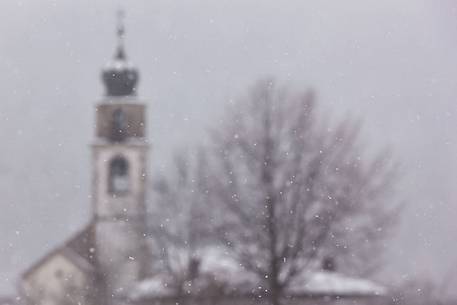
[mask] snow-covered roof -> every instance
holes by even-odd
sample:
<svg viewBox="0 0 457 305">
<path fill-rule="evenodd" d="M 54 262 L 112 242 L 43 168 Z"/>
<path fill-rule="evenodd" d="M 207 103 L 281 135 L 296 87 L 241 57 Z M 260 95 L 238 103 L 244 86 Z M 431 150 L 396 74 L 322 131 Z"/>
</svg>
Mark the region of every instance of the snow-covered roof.
<svg viewBox="0 0 457 305">
<path fill-rule="evenodd" d="M 168 278 L 164 276 L 160 276 L 155 276 L 144 280 L 138 283 L 132 287 L 130 292 L 128 293 L 128 297 L 132 299 L 140 299 L 150 297 L 152 296 L 160 298 L 165 297 L 170 297 L 175 295 L 175 291 L 172 286 L 168 283 L 170 282 Z"/>
<path fill-rule="evenodd" d="M 236 262 L 224 249 L 216 247 L 209 247 L 201 250 L 194 254 L 199 260 L 198 277 L 190 281 L 183 283 L 185 292 L 189 294 L 198 294 L 211 289 L 210 285 L 217 285 L 225 288 L 224 294 L 234 290 L 244 293 L 250 292 L 252 288 L 256 286 L 257 278 L 248 272 L 244 272 L 243 267 Z M 163 298 L 175 296 L 177 291 L 174 280 L 170 274 L 160 273 L 142 281 L 133 286 L 128 295 L 131 299 L 154 298 Z M 177 253 L 176 258 L 180 260 L 181 265 L 185 264 L 184 260 L 189 259 L 188 253 Z"/>
<path fill-rule="evenodd" d="M 260 287 L 258 278 L 253 274 L 244 270 L 243 266 L 236 261 L 227 251 L 221 248 L 213 247 L 201 250 L 196 254 L 200 262 L 198 276 L 192 280 L 184 283 L 184 290 L 186 294 L 195 295 L 213 290 L 217 287 L 222 288 L 221 293 L 232 294 L 252 294 L 257 293 L 259 289 L 264 290 Z M 317 270 L 311 271 L 307 270 L 295 278 L 288 288 L 287 294 L 291 295 L 302 296 L 308 295 L 311 296 L 370 296 L 385 295 L 387 292 L 384 287 L 372 281 L 365 279 L 347 276 L 337 272 Z M 176 288 L 172 278 L 169 274 L 156 274 L 156 275 L 137 284 L 130 292 L 129 296 L 133 299 L 172 297 L 176 295 Z"/>
<path fill-rule="evenodd" d="M 115 58 L 115 59 L 105 64 L 105 70 L 109 70 L 110 69 L 116 71 L 120 71 L 134 69 L 134 65 L 130 62 L 126 60 L 122 59 L 123 60 L 119 59 Z"/>
<path fill-rule="evenodd" d="M 227 284 L 230 288 L 244 288 L 256 286 L 258 281 L 255 275 L 245 270 L 245 268 L 232 257 L 229 252 L 222 248 L 214 247 L 210 247 L 202 251 L 199 256 L 201 261 L 199 270 L 203 274 L 210 274 L 216 282 Z"/>
<path fill-rule="evenodd" d="M 291 294 L 327 295 L 337 296 L 354 295 L 383 295 L 387 293 L 386 288 L 370 280 L 346 276 L 340 273 L 325 271 L 315 271 L 313 272 L 308 272 L 303 274 L 299 277 L 290 285 L 289 290 Z"/>
</svg>

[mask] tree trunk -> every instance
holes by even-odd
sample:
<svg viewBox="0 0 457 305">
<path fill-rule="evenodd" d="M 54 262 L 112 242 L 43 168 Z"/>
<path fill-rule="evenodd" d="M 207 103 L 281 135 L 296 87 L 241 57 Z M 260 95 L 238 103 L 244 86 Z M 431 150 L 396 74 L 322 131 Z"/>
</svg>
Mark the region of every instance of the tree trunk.
<svg viewBox="0 0 457 305">
<path fill-rule="evenodd" d="M 274 146 L 271 133 L 271 110 L 269 106 L 266 109 L 264 124 L 265 137 L 264 141 L 264 164 L 262 172 L 262 181 L 265 187 L 266 193 L 266 198 L 267 216 L 266 223 L 269 240 L 269 255 L 270 259 L 268 279 L 269 281 L 269 287 L 270 301 L 272 305 L 280 305 L 280 296 L 279 273 L 278 257 L 276 249 L 277 249 L 278 238 L 275 218 L 276 216 L 276 208 L 277 200 L 273 182 L 274 172 L 274 158 L 273 156 Z"/>
</svg>

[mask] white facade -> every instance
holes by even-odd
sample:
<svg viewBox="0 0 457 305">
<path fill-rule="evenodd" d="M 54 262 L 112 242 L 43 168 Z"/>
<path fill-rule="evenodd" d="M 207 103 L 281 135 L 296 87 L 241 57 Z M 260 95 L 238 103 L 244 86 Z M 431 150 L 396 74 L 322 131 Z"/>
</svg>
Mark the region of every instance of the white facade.
<svg viewBox="0 0 457 305">
<path fill-rule="evenodd" d="M 88 305 L 92 304 L 91 295 L 92 278 L 93 270 L 90 264 L 67 248 L 51 253 L 35 266 L 24 276 L 20 287 L 22 295 L 27 303 L 38 305 L 67 305 L 75 304 Z"/>
</svg>

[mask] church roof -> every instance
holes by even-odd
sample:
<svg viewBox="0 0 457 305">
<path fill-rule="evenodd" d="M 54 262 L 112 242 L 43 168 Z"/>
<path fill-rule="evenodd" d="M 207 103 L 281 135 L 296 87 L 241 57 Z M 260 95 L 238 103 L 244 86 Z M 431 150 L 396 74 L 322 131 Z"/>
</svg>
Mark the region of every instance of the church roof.
<svg viewBox="0 0 457 305">
<path fill-rule="evenodd" d="M 66 247 L 72 250 L 82 258 L 86 260 L 90 265 L 94 265 L 95 261 L 95 228 L 92 223 L 87 225 L 83 230 L 79 232 L 65 244 Z"/>
<path fill-rule="evenodd" d="M 95 257 L 95 250 L 94 227 L 93 223 L 89 223 L 85 228 L 78 232 L 66 242 L 52 250 L 31 266 L 22 274 L 22 278 L 26 278 L 33 273 L 55 255 L 60 254 L 66 257 L 82 270 L 86 272 L 90 272 L 94 271 Z"/>
</svg>

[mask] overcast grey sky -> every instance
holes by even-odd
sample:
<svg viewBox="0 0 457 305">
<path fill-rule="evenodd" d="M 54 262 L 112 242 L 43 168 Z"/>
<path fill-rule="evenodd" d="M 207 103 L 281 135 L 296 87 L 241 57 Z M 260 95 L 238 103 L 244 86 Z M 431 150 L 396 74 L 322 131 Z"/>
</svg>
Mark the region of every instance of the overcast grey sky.
<svg viewBox="0 0 457 305">
<path fill-rule="evenodd" d="M 366 143 L 373 147 L 390 146 L 403 165 L 405 176 L 399 188 L 401 197 L 409 202 L 396 238 L 388 244 L 387 269 L 383 278 L 395 281 L 410 276 L 432 276 L 440 280 L 451 269 L 457 275 L 457 247 L 455 243 L 457 211 L 457 86 L 457 2 L 449 0 L 421 0 L 273 1 L 269 0 L 187 1 L 37 0 L 22 1 L 6 0 L 0 3 L 0 135 L 1 143 L 0 180 L 0 294 L 12 292 L 18 273 L 87 223 L 90 212 L 90 143 L 93 137 L 94 103 L 103 95 L 99 70 L 113 55 L 115 12 L 121 2 L 127 13 L 127 53 L 141 71 L 140 95 L 148 103 L 148 126 L 153 145 L 150 157 L 151 175 L 167 165 L 170 153 L 175 147 L 200 142 L 207 127 L 220 116 L 223 105 L 240 94 L 259 77 L 271 75 L 298 88 L 316 88 L 322 110 L 335 117 L 351 114 L 362 119 Z"/>
</svg>

